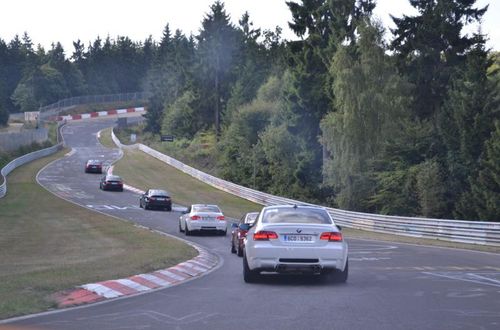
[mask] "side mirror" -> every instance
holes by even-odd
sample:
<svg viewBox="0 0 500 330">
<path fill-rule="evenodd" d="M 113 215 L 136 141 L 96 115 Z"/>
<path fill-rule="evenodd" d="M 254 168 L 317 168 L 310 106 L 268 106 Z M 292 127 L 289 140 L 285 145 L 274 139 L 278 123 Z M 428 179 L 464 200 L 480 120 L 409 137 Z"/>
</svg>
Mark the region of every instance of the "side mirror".
<svg viewBox="0 0 500 330">
<path fill-rule="evenodd" d="M 238 228 L 238 224 L 236 223 L 232 223 L 231 228 L 234 229 Z"/>
<path fill-rule="evenodd" d="M 339 231 L 342 231 L 342 227 L 338 225 L 335 226 L 337 227 Z"/>
<path fill-rule="evenodd" d="M 183 210 L 181 213 L 181 214 L 185 214 L 189 213 L 188 210 Z"/>
</svg>

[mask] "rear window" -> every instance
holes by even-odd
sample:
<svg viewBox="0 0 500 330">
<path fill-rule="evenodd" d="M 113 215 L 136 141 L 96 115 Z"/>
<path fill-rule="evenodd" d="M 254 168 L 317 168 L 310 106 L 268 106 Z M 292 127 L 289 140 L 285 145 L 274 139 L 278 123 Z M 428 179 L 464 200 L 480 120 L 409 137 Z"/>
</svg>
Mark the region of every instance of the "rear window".
<svg viewBox="0 0 500 330">
<path fill-rule="evenodd" d="M 206 206 L 193 206 L 193 211 L 198 212 L 210 212 L 221 213 L 220 209 L 216 206 L 208 205 L 204 205 Z"/>
<path fill-rule="evenodd" d="M 309 208 L 302 208 L 272 208 L 265 211 L 262 219 L 262 223 L 298 223 L 321 224 L 330 224 L 332 223 L 328 214 L 325 210 L 321 209 Z"/>
<path fill-rule="evenodd" d="M 245 221 L 246 224 L 250 224 L 254 223 L 259 213 L 249 213 L 251 214 L 247 214 Z"/>
<path fill-rule="evenodd" d="M 154 197 L 168 197 L 168 196 L 167 192 L 166 192 L 162 190 L 152 190 L 151 192 L 150 190 L 150 195 Z"/>
<path fill-rule="evenodd" d="M 117 176 L 108 176 L 106 179 L 106 181 L 121 181 L 121 178 Z"/>
</svg>

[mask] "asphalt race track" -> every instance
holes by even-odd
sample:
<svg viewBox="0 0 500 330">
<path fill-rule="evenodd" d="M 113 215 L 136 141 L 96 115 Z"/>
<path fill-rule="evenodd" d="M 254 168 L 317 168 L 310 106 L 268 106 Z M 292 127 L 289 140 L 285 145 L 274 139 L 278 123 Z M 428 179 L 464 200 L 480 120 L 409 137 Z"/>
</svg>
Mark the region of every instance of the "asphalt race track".
<svg viewBox="0 0 500 330">
<path fill-rule="evenodd" d="M 137 296 L 15 320 L 13 325 L 34 327 L 41 329 L 288 329 L 500 329 L 500 255 L 451 249 L 424 247 L 394 243 L 348 239 L 349 245 L 350 274 L 347 284 L 333 283 L 316 277 L 278 276 L 270 275 L 257 284 L 244 284 L 242 274 L 242 259 L 230 253 L 229 236 L 189 236 L 187 238 L 221 257 L 222 266 L 207 275 L 180 285 Z M 114 121 L 71 122 L 63 130 L 67 146 L 73 148 L 71 154 L 45 168 L 39 176 L 40 183 L 60 196 L 90 208 L 168 233 L 185 238 L 178 230 L 178 212 L 145 211 L 139 208 L 138 195 L 128 191 L 121 193 L 99 191 L 99 175 L 84 174 L 83 167 L 86 160 L 96 158 L 111 162 L 119 157 L 119 150 L 103 148 L 96 139 L 96 132 L 112 125 Z"/>
</svg>

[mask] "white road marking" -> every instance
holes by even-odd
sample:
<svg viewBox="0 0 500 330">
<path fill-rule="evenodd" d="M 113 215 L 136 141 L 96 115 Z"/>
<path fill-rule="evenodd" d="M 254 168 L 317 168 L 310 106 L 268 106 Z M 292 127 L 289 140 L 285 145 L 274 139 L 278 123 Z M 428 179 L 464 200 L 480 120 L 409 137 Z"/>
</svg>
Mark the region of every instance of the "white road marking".
<svg viewBox="0 0 500 330">
<path fill-rule="evenodd" d="M 496 287 L 500 287 L 500 282 L 496 280 L 476 274 L 472 273 L 443 273 L 427 272 L 423 272 L 424 274 L 433 275 L 431 276 L 441 277 L 449 279 L 470 282 L 478 284 L 488 285 Z M 500 275 L 500 273 L 494 273 L 496 275 Z"/>
</svg>

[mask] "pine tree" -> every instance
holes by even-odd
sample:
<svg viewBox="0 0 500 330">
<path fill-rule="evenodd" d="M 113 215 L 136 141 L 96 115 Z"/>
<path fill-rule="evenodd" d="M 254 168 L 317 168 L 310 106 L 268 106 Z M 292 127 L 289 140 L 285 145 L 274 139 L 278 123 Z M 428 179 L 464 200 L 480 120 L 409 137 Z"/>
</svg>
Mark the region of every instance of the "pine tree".
<svg viewBox="0 0 500 330">
<path fill-rule="evenodd" d="M 477 176 L 471 182 L 471 191 L 463 196 L 461 200 L 461 214 L 468 215 L 468 219 L 476 219 L 486 221 L 500 221 L 500 120 L 495 121 L 495 128 L 492 133 L 490 138 L 485 144 L 485 152 L 480 162 L 480 169 Z"/>
<path fill-rule="evenodd" d="M 332 77 L 329 73 L 330 63 L 337 49 L 345 42 L 351 44 L 355 43 L 355 30 L 362 17 L 370 15 L 375 3 L 370 0 L 357 1 L 353 0 L 305 0 L 300 2 L 287 2 L 292 14 L 293 19 L 289 26 L 296 35 L 305 38 L 300 41 L 294 41 L 289 44 L 289 63 L 291 75 L 290 89 L 286 95 L 288 111 L 291 119 L 288 123 L 291 134 L 298 137 L 304 150 L 297 149 L 297 154 L 308 154 L 302 157 L 302 162 L 297 177 L 302 179 L 300 185 L 308 186 L 310 190 L 317 189 L 322 181 L 321 169 L 323 151 L 318 139 L 321 133 L 319 124 L 324 115 L 333 108 L 333 102 L 334 96 L 330 87 L 332 83 Z"/>
<path fill-rule="evenodd" d="M 446 151 L 444 161 L 447 165 L 448 178 L 447 185 L 450 207 L 457 217 L 467 216 L 456 211 L 457 202 L 461 199 L 461 194 L 469 189 L 468 178 L 477 176 L 479 159 L 484 149 L 484 142 L 490 137 L 495 118 L 500 118 L 498 110 L 500 106 L 500 93 L 495 81 L 488 78 L 487 72 L 492 63 L 484 49 L 484 42 L 479 44 L 468 54 L 464 67 L 459 69 L 456 74 L 452 77 L 448 97 L 439 113 L 438 124 L 440 132 Z"/>
<path fill-rule="evenodd" d="M 202 99 L 205 104 L 204 108 L 206 114 L 213 113 L 213 120 L 216 136 L 219 136 L 221 131 L 221 115 L 225 108 L 230 92 L 229 83 L 234 80 L 233 70 L 239 56 L 238 33 L 236 29 L 230 22 L 230 17 L 226 12 L 223 2 L 217 1 L 210 6 L 210 12 L 204 17 L 199 35 L 197 36 L 198 46 L 199 65 L 198 70 L 200 75 L 198 81 Z"/>
<path fill-rule="evenodd" d="M 323 144 L 330 156 L 325 159 L 324 171 L 325 183 L 334 187 L 337 193 L 336 202 L 339 207 L 354 210 L 368 210 L 368 202 L 375 186 L 370 173 L 372 165 L 381 153 L 384 142 L 400 130 L 399 123 L 405 119 L 404 110 L 408 104 L 409 86 L 399 77 L 385 51 L 382 39 L 382 29 L 373 26 L 367 21 L 359 26 L 360 37 L 353 52 L 353 46 L 341 46 L 335 56 L 331 68 L 336 111 L 329 114 L 322 120 Z"/>
<path fill-rule="evenodd" d="M 418 10 L 419 16 L 409 16 L 405 15 L 401 18 L 392 17 L 396 27 L 392 32 L 395 36 L 391 47 L 396 53 L 400 70 L 409 77 L 410 82 L 416 84 L 414 110 L 414 114 L 421 119 L 428 118 L 436 114 L 446 96 L 450 76 L 455 68 L 463 65 L 467 53 L 478 43 L 482 42 L 481 37 L 464 35 L 462 29 L 468 24 L 480 21 L 488 6 L 478 9 L 474 8 L 476 0 L 410 0 L 411 5 Z"/>
</svg>

